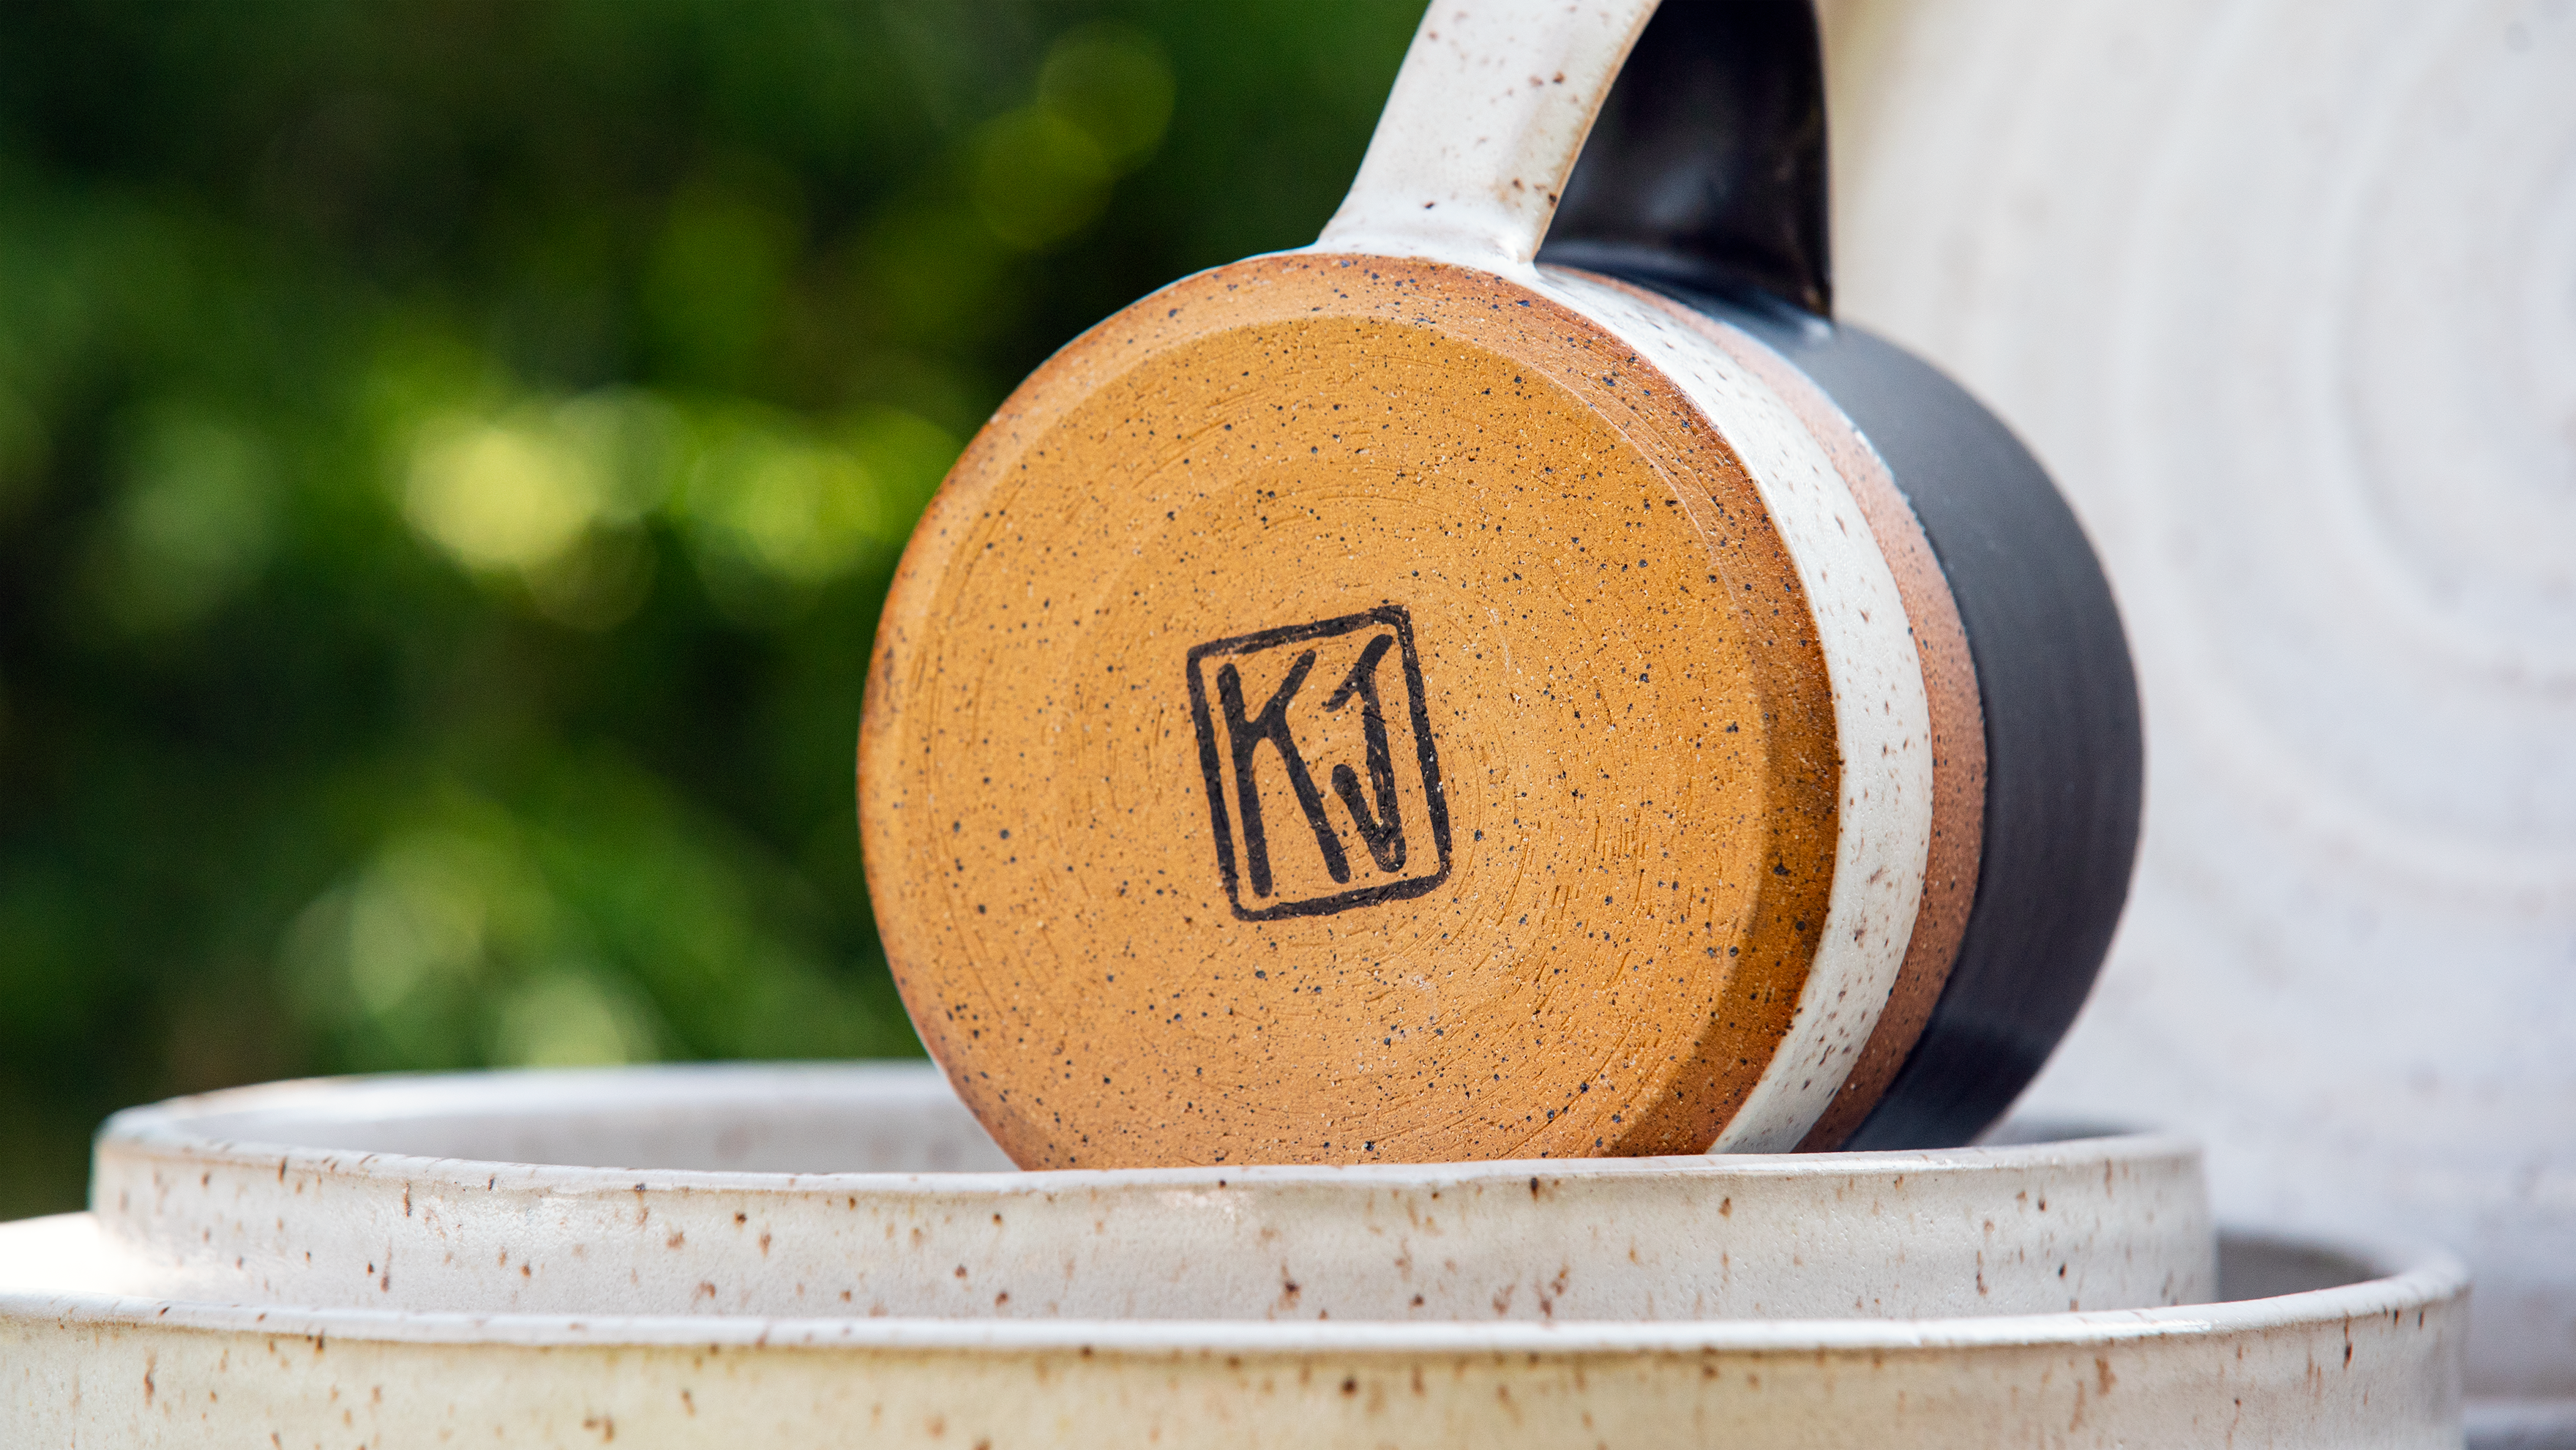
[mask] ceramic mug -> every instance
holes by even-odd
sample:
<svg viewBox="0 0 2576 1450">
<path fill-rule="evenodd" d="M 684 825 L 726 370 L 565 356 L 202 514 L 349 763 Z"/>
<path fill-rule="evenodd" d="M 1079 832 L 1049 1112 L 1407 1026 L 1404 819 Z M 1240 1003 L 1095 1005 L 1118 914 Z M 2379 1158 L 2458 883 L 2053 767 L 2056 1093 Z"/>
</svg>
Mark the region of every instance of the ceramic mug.
<svg viewBox="0 0 2576 1450">
<path fill-rule="evenodd" d="M 2088 543 L 2039 467 L 1997 420 L 1923 363 L 1830 319 L 1817 32 L 1806 1 L 1719 6 L 1476 0 L 1427 13 L 1350 194 L 1316 245 L 1191 276 L 1095 326 L 1023 383 L 970 445 L 914 533 L 878 630 L 859 754 L 860 808 L 872 890 L 891 964 L 922 1038 L 1004 1150 L 1031 1167 L 1453 1160 L 1959 1144 L 2000 1116 L 2081 1005 L 2125 896 L 2140 801 L 2137 703 L 2118 617 Z"/>
</svg>

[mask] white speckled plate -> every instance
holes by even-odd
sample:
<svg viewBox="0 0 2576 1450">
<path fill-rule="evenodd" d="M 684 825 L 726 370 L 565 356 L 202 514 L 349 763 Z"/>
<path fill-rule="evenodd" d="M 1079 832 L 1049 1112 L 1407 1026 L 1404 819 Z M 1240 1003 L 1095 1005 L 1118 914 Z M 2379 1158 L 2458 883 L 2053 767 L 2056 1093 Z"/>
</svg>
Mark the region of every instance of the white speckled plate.
<svg viewBox="0 0 2576 1450">
<path fill-rule="evenodd" d="M 1928 1152 L 1019 1173 L 1011 1170 L 930 1066 L 726 1066 L 319 1081 L 231 1091 L 119 1114 L 100 1137 L 93 1197 L 102 1231 L 155 1298 L 434 1312 L 1408 1321 L 1910 1318 L 2134 1308 L 2202 1302 L 2215 1292 L 2214 1241 L 2196 1147 L 2173 1137 L 2136 1135 Z"/>
<path fill-rule="evenodd" d="M 0 1226 L 0 1443 L 124 1447 L 225 1444 L 411 1446 L 907 1446 L 1461 1446 L 2096 1446 L 2457 1447 L 2465 1274 L 2447 1255 L 2340 1262 L 2334 1254 L 2246 1245 L 2276 1282 L 2362 1281 L 2256 1301 L 2181 1308 L 1925 1321 L 1809 1320 L 1675 1324 L 1150 1322 L 415 1313 L 206 1305 L 117 1295 L 100 1288 L 132 1270 L 88 1215 Z"/>
</svg>

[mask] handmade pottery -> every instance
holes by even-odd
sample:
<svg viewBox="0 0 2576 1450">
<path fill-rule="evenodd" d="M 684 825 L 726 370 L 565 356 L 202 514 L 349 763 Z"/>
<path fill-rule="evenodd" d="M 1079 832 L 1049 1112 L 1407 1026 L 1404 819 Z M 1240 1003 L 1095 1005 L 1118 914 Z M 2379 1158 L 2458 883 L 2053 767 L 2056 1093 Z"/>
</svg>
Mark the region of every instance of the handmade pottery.
<svg viewBox="0 0 2576 1450">
<path fill-rule="evenodd" d="M 122 1113 L 101 1133 L 92 1197 L 103 1232 L 164 1296 L 219 1302 L 450 1312 L 1417 1321 L 1908 1318 L 2166 1306 L 2207 1300 L 2215 1290 L 2211 1227 L 2195 1149 L 2173 1138 L 2133 1135 L 1923 1153 L 1016 1173 L 927 1064 L 820 1068 L 699 1067 L 320 1081 L 230 1091 Z"/>
<path fill-rule="evenodd" d="M 703 1068 L 331 1081 L 242 1090 L 122 1114 L 102 1137 L 96 1213 L 0 1225 L 0 1442 L 101 1447 L 218 1443 L 782 1445 L 1501 1445 L 2456 1445 L 2464 1275 L 2440 1254 L 2343 1254 L 2309 1245 L 2232 1242 L 2220 1250 L 2217 1291 L 2255 1301 L 2169 1304 L 2213 1294 L 2194 1153 L 2165 1139 L 2110 1138 L 1948 1151 L 1497 1164 L 1063 1172 L 919 1171 L 997 1156 L 935 1074 L 919 1068 Z M 455 1156 L 506 1151 L 602 1166 L 511 1164 Z"/>
<path fill-rule="evenodd" d="M 1827 320 L 1816 33 L 1804 1 L 1655 10 L 1651 0 L 1491 0 L 1427 14 L 1349 197 L 1314 247 L 1215 269 L 1153 294 L 1069 345 L 1017 391 L 970 446 L 914 534 L 878 633 L 860 754 L 861 815 L 876 913 L 915 1025 L 1000 1145 L 1025 1167 L 1465 1160 L 1964 1143 L 2001 1113 L 2080 1004 L 2124 896 L 2138 797 L 2136 710 L 2117 618 L 2085 540 L 2037 467 L 1993 418 L 1924 366 Z M 1563 194 L 1568 258 L 1593 271 L 1533 264 Z M 1609 150 L 1576 162 L 1606 97 Z"/>
<path fill-rule="evenodd" d="M 25 1442 L 119 1449 L 185 1443 L 361 1443 L 387 1450 L 470 1443 L 589 1448 L 615 1441 L 677 1446 L 892 1444 L 919 1447 L 1481 1445 L 1936 1447 L 2258 1444 L 2279 1447 L 2457 1447 L 2463 1274 L 2447 1256 L 2359 1260 L 2345 1286 L 2236 1304 L 1986 1319 L 1605 1324 L 987 1322 L 686 1316 L 421 1314 L 184 1303 L 62 1286 L 98 1247 L 92 1223 L 78 1216 L 0 1226 L 0 1412 Z"/>
</svg>

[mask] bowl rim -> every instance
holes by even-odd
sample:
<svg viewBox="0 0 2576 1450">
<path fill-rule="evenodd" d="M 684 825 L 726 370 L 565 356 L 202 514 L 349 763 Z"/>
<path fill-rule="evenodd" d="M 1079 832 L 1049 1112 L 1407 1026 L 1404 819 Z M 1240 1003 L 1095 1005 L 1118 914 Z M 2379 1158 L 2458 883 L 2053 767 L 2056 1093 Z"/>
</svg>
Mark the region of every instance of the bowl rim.
<svg viewBox="0 0 2576 1450">
<path fill-rule="evenodd" d="M 2471 1282 L 2465 1265 L 2447 1250 L 2265 1232 L 2264 1239 L 2319 1248 L 2354 1262 L 2377 1277 L 2268 1298 L 2162 1308 L 1916 1320 L 1493 1321 L 1489 1322 L 856 1318 L 713 1315 L 587 1315 L 438 1312 L 223 1304 L 83 1289 L 0 1288 L 0 1326 L 50 1323 L 60 1328 L 124 1328 L 487 1348 L 672 1348 L 1027 1355 L 1069 1354 L 1162 1357 L 1347 1355 L 1360 1357 L 1780 1354 L 1871 1355 L 2203 1339 L 2425 1311 L 2465 1295 Z M 0 1258 L 97 1254 L 106 1245 L 94 1214 L 65 1214 L 0 1225 Z"/>
<path fill-rule="evenodd" d="M 966 1112 L 932 1062 L 698 1063 L 626 1067 L 383 1074 L 297 1079 L 215 1091 L 122 1110 L 103 1123 L 94 1143 L 95 1159 L 169 1159 L 343 1179 L 396 1180 L 495 1191 L 511 1186 L 569 1193 L 631 1193 L 648 1187 L 748 1193 L 1058 1193 L 1115 1188 L 1160 1189 L 1342 1187 L 1358 1191 L 1530 1179 L 1551 1182 L 1671 1178 L 1741 1181 L 1884 1177 L 1959 1177 L 1991 1172 L 2138 1163 L 2196 1172 L 2203 1152 L 2195 1139 L 2160 1130 L 2108 1131 L 2086 1124 L 2050 1140 L 1943 1149 L 1327 1165 L 1231 1164 L 1160 1168 L 837 1172 L 721 1170 L 526 1162 L 301 1145 L 279 1130 L 300 1119 L 317 1127 L 419 1121 L 454 1114 L 538 1121 L 551 1116 L 678 1107 L 701 1113 L 778 1105 L 782 1096 L 885 1107 L 929 1103 Z"/>
</svg>

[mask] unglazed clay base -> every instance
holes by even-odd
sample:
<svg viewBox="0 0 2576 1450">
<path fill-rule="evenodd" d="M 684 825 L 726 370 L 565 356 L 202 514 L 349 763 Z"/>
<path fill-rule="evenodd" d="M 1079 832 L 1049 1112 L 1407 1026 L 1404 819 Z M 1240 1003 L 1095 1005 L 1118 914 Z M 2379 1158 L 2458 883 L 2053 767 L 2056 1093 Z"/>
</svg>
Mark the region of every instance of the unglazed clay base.
<svg viewBox="0 0 2576 1450">
<path fill-rule="evenodd" d="M 1905 890 L 1829 937 L 1844 791 L 1930 794 L 1909 777 L 1844 779 L 1836 700 L 1811 600 L 1743 460 L 1657 362 L 1550 297 L 1468 268 L 1304 255 L 1244 262 L 1174 287 L 1060 354 L 979 437 L 920 530 L 884 624 L 862 758 L 878 916 L 915 1021 L 1002 1145 L 1029 1166 L 1455 1159 L 1700 1151 L 1718 1137 L 1768 1072 L 1839 1079 L 1867 1026 L 1857 1010 L 1812 1066 L 1778 1061 L 1816 956 L 1906 940 L 1915 902 Z M 1929 768 L 1920 723 L 1880 747 Z M 1902 830 L 1882 873 L 1904 877 Z"/>
<path fill-rule="evenodd" d="M 2072 1016 L 2116 916 L 2135 828 L 2136 716 L 2115 614 L 2086 545 L 2036 465 L 1983 410 L 1947 384 L 1864 389 L 1901 447 L 1885 457 L 1781 339 L 1595 237 L 1605 274 L 1532 263 L 1593 117 L 1654 5 L 1490 0 L 1426 16 L 1349 198 L 1314 248 L 1218 268 L 1142 300 L 1075 341 L 1018 390 L 967 451 L 917 530 L 882 618 L 860 751 L 861 821 L 883 939 L 916 1025 L 999 1143 L 1023 1166 L 1430 1161 L 1959 1143 L 1996 1119 Z M 1662 28 L 1666 51 L 1716 34 Z"/>
</svg>

